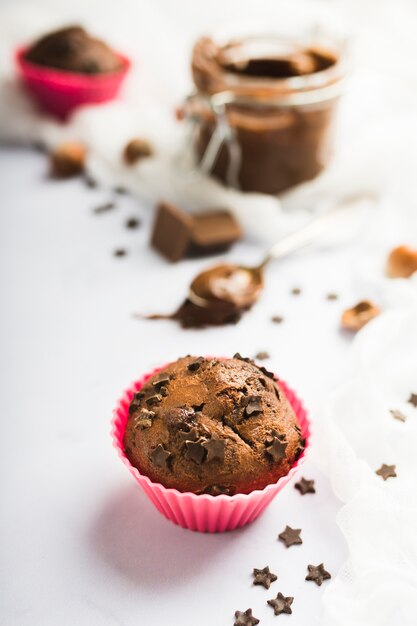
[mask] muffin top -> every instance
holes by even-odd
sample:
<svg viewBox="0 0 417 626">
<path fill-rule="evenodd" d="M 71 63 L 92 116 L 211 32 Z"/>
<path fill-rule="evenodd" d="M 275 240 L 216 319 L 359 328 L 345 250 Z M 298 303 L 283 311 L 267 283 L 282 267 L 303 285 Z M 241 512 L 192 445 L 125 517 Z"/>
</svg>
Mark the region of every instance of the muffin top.
<svg viewBox="0 0 417 626">
<path fill-rule="evenodd" d="M 74 72 L 88 74 L 97 74 L 117 71 L 121 66 L 121 61 L 118 55 L 102 41 L 91 36 L 81 26 L 69 26 L 53 32 L 42 37 L 30 47 L 26 53 L 25 58 L 32 63 L 53 68 Z"/>
<path fill-rule="evenodd" d="M 129 416 L 124 437 L 125 453 L 134 467 L 154 481 L 183 492 L 208 493 L 212 495 L 246 493 L 260 489 L 286 475 L 304 448 L 304 442 L 294 411 L 271 373 L 251 360 L 236 355 L 231 359 L 216 359 L 188 356 L 178 360 L 152 376 L 134 396 L 129 409 Z"/>
</svg>

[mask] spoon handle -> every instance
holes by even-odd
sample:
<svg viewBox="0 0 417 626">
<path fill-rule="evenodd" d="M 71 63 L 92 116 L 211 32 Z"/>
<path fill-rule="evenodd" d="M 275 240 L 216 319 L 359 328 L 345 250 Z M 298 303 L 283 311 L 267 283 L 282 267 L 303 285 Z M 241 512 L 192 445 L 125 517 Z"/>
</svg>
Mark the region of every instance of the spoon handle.
<svg viewBox="0 0 417 626">
<path fill-rule="evenodd" d="M 320 215 L 312 219 L 308 223 L 297 230 L 281 238 L 269 251 L 262 262 L 259 267 L 262 268 L 271 260 L 281 258 L 291 253 L 300 249 L 313 241 L 319 235 L 326 231 L 336 220 L 343 212 L 350 208 L 352 203 L 361 199 L 367 198 L 369 195 L 364 194 L 341 199 L 337 204 Z"/>
</svg>

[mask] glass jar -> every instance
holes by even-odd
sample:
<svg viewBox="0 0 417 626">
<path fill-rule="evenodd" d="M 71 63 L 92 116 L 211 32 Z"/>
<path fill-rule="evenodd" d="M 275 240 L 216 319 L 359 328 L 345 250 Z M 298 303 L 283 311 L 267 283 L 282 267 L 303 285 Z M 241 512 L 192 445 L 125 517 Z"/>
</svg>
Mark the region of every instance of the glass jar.
<svg viewBox="0 0 417 626">
<path fill-rule="evenodd" d="M 222 41 L 207 37 L 198 40 L 192 52 L 192 71 L 196 92 L 188 98 L 185 110 L 195 127 L 193 142 L 197 159 L 202 170 L 215 176 L 228 185 L 247 191 L 255 191 L 276 194 L 315 177 L 327 163 L 331 152 L 335 114 L 345 75 L 343 47 L 341 43 L 321 36 L 316 31 L 302 41 L 277 35 L 256 34 Z"/>
</svg>

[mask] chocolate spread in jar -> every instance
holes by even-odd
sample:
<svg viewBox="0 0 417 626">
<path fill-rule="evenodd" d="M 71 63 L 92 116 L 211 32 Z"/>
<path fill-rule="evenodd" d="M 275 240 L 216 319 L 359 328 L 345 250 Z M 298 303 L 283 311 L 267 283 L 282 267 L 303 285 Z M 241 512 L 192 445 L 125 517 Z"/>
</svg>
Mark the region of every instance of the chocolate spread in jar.
<svg viewBox="0 0 417 626">
<path fill-rule="evenodd" d="M 202 38 L 195 45 L 192 57 L 192 71 L 198 94 L 209 97 L 224 92 L 230 94 L 226 108 L 226 118 L 239 151 L 238 184 L 242 190 L 278 193 L 299 183 L 313 178 L 322 170 L 330 154 L 332 124 L 335 112 L 340 80 L 339 59 L 336 52 L 318 47 L 304 48 L 291 43 L 259 38 L 237 41 L 221 46 L 208 38 Z M 216 116 L 210 108 L 201 103 L 190 104 L 190 113 L 200 120 L 196 144 L 197 159 L 202 160 L 216 125 Z M 223 143 L 211 169 L 212 174 L 227 183 L 233 163 L 228 145 Z"/>
</svg>

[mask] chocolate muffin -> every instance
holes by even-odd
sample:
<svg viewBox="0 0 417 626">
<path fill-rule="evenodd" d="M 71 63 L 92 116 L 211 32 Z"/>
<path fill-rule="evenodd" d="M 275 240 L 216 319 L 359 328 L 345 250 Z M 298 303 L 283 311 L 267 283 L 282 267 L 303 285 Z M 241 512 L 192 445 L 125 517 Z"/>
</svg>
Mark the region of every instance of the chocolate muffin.
<svg viewBox="0 0 417 626">
<path fill-rule="evenodd" d="M 212 495 L 246 493 L 260 489 L 286 475 L 304 448 L 304 442 L 294 411 L 271 373 L 251 360 L 237 355 L 231 359 L 222 360 L 188 356 L 168 365 L 165 369 L 153 375 L 133 398 L 129 410 L 129 417 L 124 437 L 125 452 L 131 463 L 143 474 L 169 488 L 175 488 L 182 492 L 207 493 Z"/>
<path fill-rule="evenodd" d="M 102 41 L 91 36 L 81 26 L 69 26 L 53 32 L 42 37 L 29 48 L 25 55 L 26 60 L 35 64 L 72 72 L 88 74 L 100 74 L 118 71 L 122 64 L 118 55 Z"/>
</svg>

